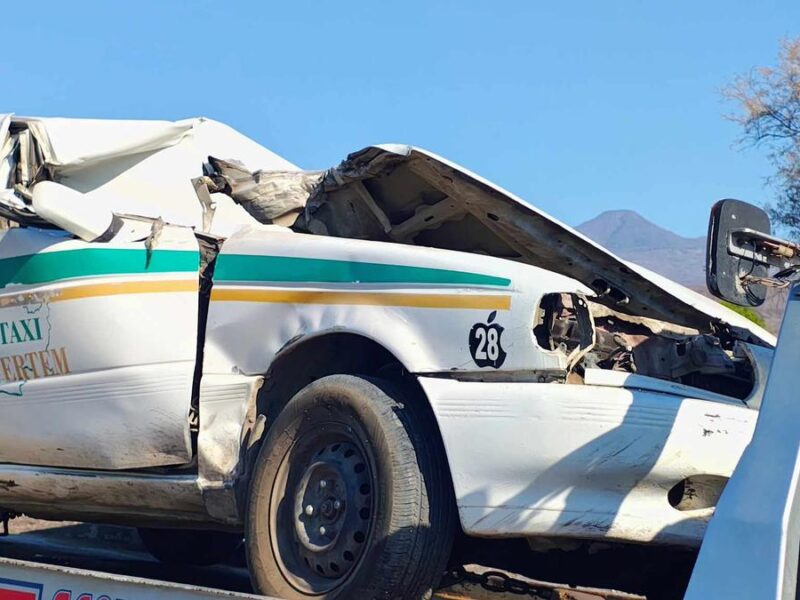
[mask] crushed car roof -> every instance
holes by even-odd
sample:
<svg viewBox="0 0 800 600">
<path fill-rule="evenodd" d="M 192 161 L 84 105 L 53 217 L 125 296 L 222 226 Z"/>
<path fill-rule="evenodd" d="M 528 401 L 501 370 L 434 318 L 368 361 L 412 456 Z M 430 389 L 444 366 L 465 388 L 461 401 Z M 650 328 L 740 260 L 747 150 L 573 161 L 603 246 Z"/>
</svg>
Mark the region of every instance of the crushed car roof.
<svg viewBox="0 0 800 600">
<path fill-rule="evenodd" d="M 7 115 L 0 118 L 0 214 L 35 224 L 37 217 L 30 203 L 31 188 L 39 181 L 52 180 L 97 199 L 104 199 L 112 211 L 158 218 L 225 237 L 245 224 L 278 222 L 298 231 L 481 253 L 535 265 L 574 278 L 594 290 L 599 299 L 623 312 L 667 321 L 704 331 L 726 329 L 736 338 L 774 346 L 775 337 L 738 314 L 701 295 L 620 258 L 583 235 L 480 176 L 425 150 L 403 145 L 373 146 L 352 154 L 336 167 L 325 171 L 304 171 L 224 124 L 201 118 L 174 122 L 20 118 Z M 213 220 L 203 222 L 203 197 L 213 199 Z"/>
<path fill-rule="evenodd" d="M 113 120 L 21 117 L 0 114 L 0 213 L 15 220 L 35 222 L 35 213 L 31 205 L 31 188 L 40 180 L 53 180 L 87 195 L 87 200 L 103 201 L 115 212 L 163 218 L 167 222 L 201 228 L 202 210 L 191 180 L 203 174 L 203 165 L 210 154 L 234 157 L 250 169 L 281 170 L 298 170 L 296 166 L 224 124 L 205 118 L 195 118 L 177 121 Z M 216 195 L 215 224 L 219 235 L 228 235 L 244 224 L 252 224 L 256 221 L 228 197 Z"/>
</svg>

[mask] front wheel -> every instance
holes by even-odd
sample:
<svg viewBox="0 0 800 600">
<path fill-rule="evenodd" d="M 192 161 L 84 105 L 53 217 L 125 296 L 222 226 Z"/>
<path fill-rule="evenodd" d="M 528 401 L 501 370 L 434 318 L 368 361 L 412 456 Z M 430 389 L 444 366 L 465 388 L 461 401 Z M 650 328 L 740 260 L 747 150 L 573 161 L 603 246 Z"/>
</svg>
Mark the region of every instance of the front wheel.
<svg viewBox="0 0 800 600">
<path fill-rule="evenodd" d="M 246 531 L 246 547 L 252 582 L 258 592 L 287 599 L 380 598 L 429 598 L 449 559 L 455 526 L 455 515 L 446 462 L 428 414 L 411 412 L 397 391 L 384 382 L 346 375 L 332 375 L 308 385 L 291 399 L 272 425 L 260 451 L 251 484 Z"/>
</svg>

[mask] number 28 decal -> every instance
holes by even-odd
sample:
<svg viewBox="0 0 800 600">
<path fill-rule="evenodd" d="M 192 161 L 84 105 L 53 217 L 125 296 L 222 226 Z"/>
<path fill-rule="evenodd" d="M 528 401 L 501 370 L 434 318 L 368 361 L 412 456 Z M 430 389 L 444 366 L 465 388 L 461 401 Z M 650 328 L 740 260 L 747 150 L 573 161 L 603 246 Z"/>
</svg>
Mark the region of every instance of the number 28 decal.
<svg viewBox="0 0 800 600">
<path fill-rule="evenodd" d="M 472 326 L 469 335 L 469 344 L 470 352 L 474 361 L 478 367 L 485 367 L 490 366 L 498 369 L 504 362 L 506 357 L 506 353 L 501 344 L 501 338 L 504 328 L 498 324 L 493 322 L 496 316 L 496 310 L 489 315 L 486 323 L 478 323 Z"/>
</svg>

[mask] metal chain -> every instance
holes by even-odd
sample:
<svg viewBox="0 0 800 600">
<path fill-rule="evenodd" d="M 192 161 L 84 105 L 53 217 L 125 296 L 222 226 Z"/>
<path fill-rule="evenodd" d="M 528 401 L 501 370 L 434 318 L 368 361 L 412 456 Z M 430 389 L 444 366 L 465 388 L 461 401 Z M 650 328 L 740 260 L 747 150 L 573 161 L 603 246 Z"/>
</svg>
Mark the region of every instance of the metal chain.
<svg viewBox="0 0 800 600">
<path fill-rule="evenodd" d="M 538 588 L 523 580 L 515 578 L 503 572 L 497 571 L 486 571 L 482 573 L 475 573 L 468 571 L 461 565 L 448 571 L 445 581 L 451 584 L 462 582 L 467 582 L 479 585 L 487 591 L 498 593 L 508 593 L 521 596 L 526 596 L 540 600 L 547 600 L 554 598 L 553 590 Z"/>
<path fill-rule="evenodd" d="M 5 537 L 9 535 L 9 521 L 16 518 L 21 515 L 13 511 L 0 511 L 0 523 L 2 523 L 2 530 L 0 533 L 0 537 Z"/>
</svg>

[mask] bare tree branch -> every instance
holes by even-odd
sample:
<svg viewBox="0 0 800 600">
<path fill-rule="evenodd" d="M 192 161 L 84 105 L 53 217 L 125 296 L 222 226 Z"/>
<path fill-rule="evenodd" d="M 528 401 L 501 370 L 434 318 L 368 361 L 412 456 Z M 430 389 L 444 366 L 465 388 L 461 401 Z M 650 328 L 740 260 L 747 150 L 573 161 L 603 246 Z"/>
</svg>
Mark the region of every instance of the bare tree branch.
<svg viewBox="0 0 800 600">
<path fill-rule="evenodd" d="M 746 75 L 735 78 L 731 84 L 722 91 L 723 95 L 739 105 L 740 112 L 726 116 L 742 126 L 743 133 L 739 143 L 764 147 L 776 173 L 767 180 L 778 192 L 778 199 L 769 209 L 774 219 L 796 237 L 800 239 L 800 38 L 782 41 L 777 66 L 756 68 Z"/>
</svg>

